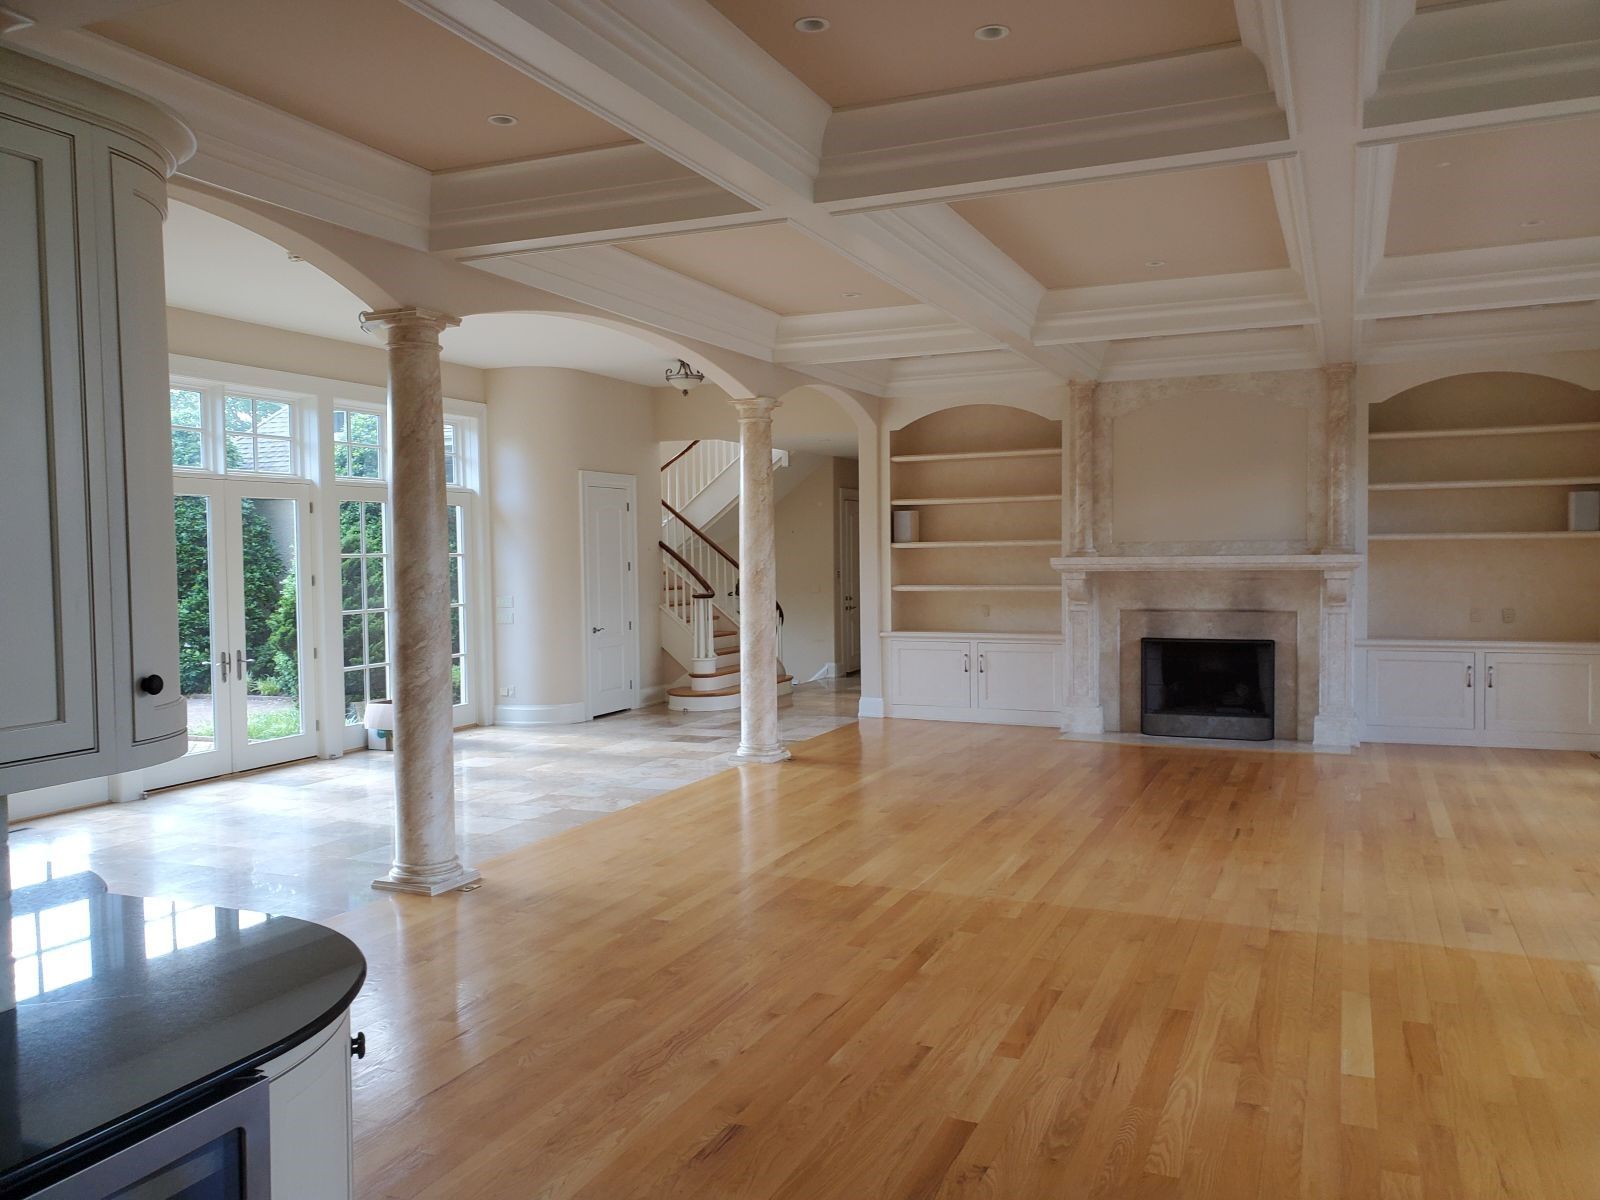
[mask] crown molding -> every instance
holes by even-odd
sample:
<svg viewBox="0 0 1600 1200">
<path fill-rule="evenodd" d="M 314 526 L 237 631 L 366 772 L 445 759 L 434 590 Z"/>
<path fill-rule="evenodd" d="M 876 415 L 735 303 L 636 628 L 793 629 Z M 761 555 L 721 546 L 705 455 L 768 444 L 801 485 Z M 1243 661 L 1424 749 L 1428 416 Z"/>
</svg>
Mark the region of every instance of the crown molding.
<svg viewBox="0 0 1600 1200">
<path fill-rule="evenodd" d="M 1584 40 L 1551 45 L 1514 49 L 1457 60 L 1438 61 L 1385 70 L 1377 89 L 1364 106 L 1364 124 L 1369 131 L 1408 125 L 1437 129 L 1443 122 L 1481 120 L 1484 115 L 1526 110 L 1552 113 L 1593 110 L 1592 100 L 1600 94 L 1600 39 L 1591 34 Z M 1523 13 L 1500 14 L 1518 20 Z"/>
<path fill-rule="evenodd" d="M 1297 273 L 1290 269 L 1055 290 L 1046 293 L 1033 332 L 1033 340 L 1042 345 L 1172 336 L 1242 329 L 1315 324 L 1316 314 Z"/>
<path fill-rule="evenodd" d="M 838 111 L 829 122 L 814 199 L 830 211 L 851 212 L 902 204 L 946 200 L 1124 172 L 1268 158 L 1290 152 L 1288 121 L 1272 92 L 1262 62 L 1241 45 Z"/>
<path fill-rule="evenodd" d="M 1364 294 L 1357 301 L 1357 318 L 1365 320 L 1458 311 L 1521 307 L 1534 304 L 1577 302 L 1600 298 L 1600 236 L 1381 259 L 1371 272 Z"/>
<path fill-rule="evenodd" d="M 1320 366 L 1322 361 L 1310 331 L 1299 327 L 1276 329 L 1235 331 L 1113 343 L 1107 348 L 1101 380 L 1118 381 L 1189 376 L 1304 369 Z"/>
<path fill-rule="evenodd" d="M 1293 94 L 1282 0 L 1235 0 L 1235 15 L 1240 31 L 1240 43 L 1260 61 L 1266 73 L 1268 85 L 1289 123 L 1288 130 L 1290 136 L 1294 136 L 1294 117 Z"/>
<path fill-rule="evenodd" d="M 402 0 L 413 9 L 644 142 L 672 155 L 712 182 L 753 204 L 772 204 L 797 194 L 809 195 L 830 108 L 708 5 L 677 0 Z M 715 76 L 699 64 L 716 63 Z"/>
<path fill-rule="evenodd" d="M 436 173 L 432 176 L 430 249 L 460 257 L 502 254 L 746 224 L 773 219 L 662 153 L 639 142 L 526 160 Z"/>
<path fill-rule="evenodd" d="M 1402 318 L 1370 322 L 1364 336 L 1362 362 L 1392 362 L 1423 358 L 1492 352 L 1513 353 L 1537 353 L 1600 349 L 1600 305 L 1588 303 L 1541 308 L 1527 308 L 1518 312 L 1490 311 L 1461 312 L 1426 318 Z"/>
<path fill-rule="evenodd" d="M 50 31 L 35 28 L 12 36 L 11 40 L 28 51 L 146 97 L 172 111 L 195 132 L 197 152 L 178 172 L 180 176 L 246 195 L 413 248 L 426 248 L 430 176 L 422 169 L 93 34 L 77 31 Z"/>
<path fill-rule="evenodd" d="M 775 313 L 612 246 L 593 246 L 489 259 L 473 264 L 482 269 L 662 330 L 689 337 L 770 362 L 779 319 Z"/>
<path fill-rule="evenodd" d="M 996 341 L 928 305 L 918 304 L 852 311 L 781 317 L 778 323 L 778 336 L 774 348 L 774 360 L 780 363 L 802 364 L 859 362 L 998 349 Z"/>
<path fill-rule="evenodd" d="M 896 399 L 977 396 L 997 398 L 1010 394 L 1064 389 L 1064 381 L 1055 373 L 1030 363 L 1007 349 L 902 360 L 893 365 L 885 395 Z"/>
</svg>

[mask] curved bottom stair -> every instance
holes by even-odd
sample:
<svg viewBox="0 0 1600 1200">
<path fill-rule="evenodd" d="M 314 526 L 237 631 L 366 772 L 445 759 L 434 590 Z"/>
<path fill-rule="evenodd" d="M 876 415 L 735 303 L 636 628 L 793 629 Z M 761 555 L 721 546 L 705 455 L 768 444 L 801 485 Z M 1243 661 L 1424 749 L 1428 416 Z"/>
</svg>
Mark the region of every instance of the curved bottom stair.
<svg viewBox="0 0 1600 1200">
<path fill-rule="evenodd" d="M 669 688 L 667 694 L 667 703 L 670 710 L 689 712 L 721 711 L 738 709 L 740 702 L 740 690 L 736 666 L 726 676 L 734 681 L 731 686 L 712 688 L 698 688 L 693 685 Z M 791 696 L 793 688 L 793 676 L 781 672 L 778 676 L 778 694 L 780 702 Z M 701 682 L 714 679 L 719 676 L 701 677 Z"/>
</svg>

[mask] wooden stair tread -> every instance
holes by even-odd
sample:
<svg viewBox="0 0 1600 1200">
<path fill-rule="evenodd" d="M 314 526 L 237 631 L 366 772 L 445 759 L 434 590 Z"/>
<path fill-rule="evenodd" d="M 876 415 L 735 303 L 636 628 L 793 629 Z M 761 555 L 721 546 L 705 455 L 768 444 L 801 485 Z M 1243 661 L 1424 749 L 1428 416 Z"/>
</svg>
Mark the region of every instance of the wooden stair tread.
<svg viewBox="0 0 1600 1200">
<path fill-rule="evenodd" d="M 713 690 L 697 690 L 690 687 L 677 687 L 668 689 L 668 696 L 687 697 L 720 697 L 737 695 L 741 689 L 736 685 L 732 687 Z M 793 681 L 792 675 L 781 674 L 776 678 L 779 684 Z"/>
<path fill-rule="evenodd" d="M 689 673 L 689 678 L 714 678 L 739 673 L 741 667 L 737 664 L 732 664 L 714 671 L 702 673 Z"/>
</svg>

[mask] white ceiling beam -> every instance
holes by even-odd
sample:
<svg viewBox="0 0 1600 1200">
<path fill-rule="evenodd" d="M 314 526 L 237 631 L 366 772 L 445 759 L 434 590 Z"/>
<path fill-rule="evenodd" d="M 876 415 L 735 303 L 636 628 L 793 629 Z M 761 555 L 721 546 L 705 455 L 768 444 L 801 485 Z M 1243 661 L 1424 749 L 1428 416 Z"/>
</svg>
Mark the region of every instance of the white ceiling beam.
<svg viewBox="0 0 1600 1200">
<path fill-rule="evenodd" d="M 1391 362 L 1417 358 L 1475 354 L 1491 351 L 1518 353 L 1543 353 L 1600 348 L 1600 304 L 1592 303 L 1521 309 L 1513 313 L 1500 310 L 1386 319 L 1366 323 L 1361 362 Z"/>
<path fill-rule="evenodd" d="M 1289 152 L 1287 119 L 1278 105 L 1260 59 L 1239 45 L 1187 54 L 838 111 L 829 120 L 814 199 L 832 211 L 845 212 L 959 198 L 1130 172 L 1216 162 L 1260 160 Z"/>
<path fill-rule="evenodd" d="M 775 361 L 790 364 L 863 362 L 998 349 L 1000 343 L 929 305 L 919 304 L 853 311 L 780 317 L 773 355 Z"/>
<path fill-rule="evenodd" d="M 1266 73 L 1268 83 L 1280 109 L 1285 112 L 1290 136 L 1294 135 L 1292 77 L 1288 56 L 1288 45 L 1280 0 L 1235 0 L 1235 14 L 1242 46 L 1257 57 Z"/>
<path fill-rule="evenodd" d="M 459 258 L 627 240 L 641 236 L 688 232 L 770 221 L 774 218 L 643 143 L 631 143 L 521 161 L 436 173 L 432 180 L 430 248 Z"/>
<path fill-rule="evenodd" d="M 95 22 L 124 18 L 141 11 L 159 6 L 169 0 L 7 0 L 4 8 L 27 19 L 42 29 L 53 30 L 79 29 Z"/>
<path fill-rule="evenodd" d="M 1307 369 L 1321 365 L 1321 355 L 1310 331 L 1304 327 L 1190 335 L 1112 343 L 1107 349 L 1101 379 L 1114 381 L 1264 371 Z"/>
<path fill-rule="evenodd" d="M 1355 313 L 1362 320 L 1588 301 L 1600 297 L 1600 236 L 1510 246 L 1443 252 L 1384 259 L 1373 267 Z"/>
<path fill-rule="evenodd" d="M 1294 270 L 1281 270 L 1049 291 L 1041 305 L 1033 336 L 1037 343 L 1045 345 L 1187 335 L 1225 331 L 1313 325 L 1317 314 Z"/>
</svg>

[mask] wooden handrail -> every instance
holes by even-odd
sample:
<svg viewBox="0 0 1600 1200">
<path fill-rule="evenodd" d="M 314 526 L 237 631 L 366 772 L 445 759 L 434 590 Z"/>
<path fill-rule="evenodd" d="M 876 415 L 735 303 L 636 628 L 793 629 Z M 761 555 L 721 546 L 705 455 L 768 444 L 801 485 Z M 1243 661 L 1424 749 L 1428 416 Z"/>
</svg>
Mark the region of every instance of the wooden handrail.
<svg viewBox="0 0 1600 1200">
<path fill-rule="evenodd" d="M 698 445 L 700 444 L 700 440 L 696 439 L 688 443 L 683 449 L 662 465 L 661 470 L 663 473 L 669 467 L 686 455 Z"/>
<path fill-rule="evenodd" d="M 683 568 L 694 580 L 702 590 L 691 595 L 693 599 L 714 599 L 715 591 L 709 582 L 680 554 L 663 541 L 658 543 L 659 547 Z"/>
<path fill-rule="evenodd" d="M 738 560 L 712 539 L 702 530 L 664 499 L 662 503 L 663 508 L 684 525 L 693 533 L 709 546 L 728 563 L 737 569 L 739 565 Z"/>
</svg>

